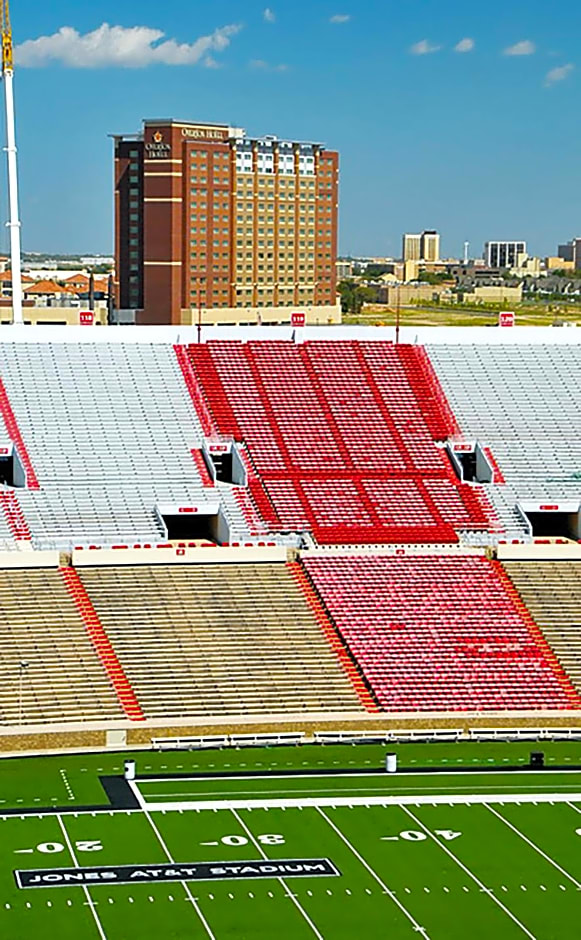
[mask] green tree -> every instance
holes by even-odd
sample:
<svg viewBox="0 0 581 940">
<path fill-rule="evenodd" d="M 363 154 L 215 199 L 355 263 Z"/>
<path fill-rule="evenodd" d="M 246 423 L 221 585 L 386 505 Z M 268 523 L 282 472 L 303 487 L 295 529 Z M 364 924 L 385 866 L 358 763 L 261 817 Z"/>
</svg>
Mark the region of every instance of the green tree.
<svg viewBox="0 0 581 940">
<path fill-rule="evenodd" d="M 417 276 L 417 281 L 434 285 L 438 285 L 447 282 L 452 282 L 453 278 L 446 272 L 434 272 L 420 271 Z"/>
<path fill-rule="evenodd" d="M 343 313 L 348 313 L 352 315 L 359 315 L 364 303 L 373 301 L 375 298 L 375 293 L 373 289 L 364 286 L 350 279 L 339 282 L 338 290 L 341 300 L 341 308 Z"/>
<path fill-rule="evenodd" d="M 365 269 L 363 273 L 363 277 L 370 279 L 375 279 L 386 273 L 391 273 L 392 265 L 384 264 L 386 265 L 378 264 L 368 264 Z"/>
</svg>

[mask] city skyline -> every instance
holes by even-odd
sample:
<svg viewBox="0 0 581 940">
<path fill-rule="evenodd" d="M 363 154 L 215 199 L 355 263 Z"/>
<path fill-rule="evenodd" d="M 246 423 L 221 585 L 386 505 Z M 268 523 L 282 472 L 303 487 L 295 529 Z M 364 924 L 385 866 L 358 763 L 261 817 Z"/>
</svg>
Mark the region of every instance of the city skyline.
<svg viewBox="0 0 581 940">
<path fill-rule="evenodd" d="M 125 133 L 149 114 L 241 125 L 254 137 L 273 132 L 283 139 L 318 140 L 341 153 L 339 244 L 340 254 L 399 255 L 401 232 L 436 228 L 442 235 L 442 256 L 462 256 L 464 240 L 471 242 L 471 256 L 480 256 L 486 240 L 526 238 L 531 254 L 547 255 L 578 232 L 579 200 L 575 189 L 579 135 L 572 121 L 578 95 L 575 37 L 581 14 L 572 2 L 563 3 L 558 20 L 547 20 L 540 0 L 512 3 L 509 10 L 494 0 L 485 13 L 465 9 L 457 1 L 412 3 L 405 9 L 368 0 L 339 7 L 330 3 L 282 5 L 258 3 L 168 4 L 161 10 L 149 3 L 102 3 L 97 13 L 62 0 L 41 11 L 28 0 L 20 0 L 12 10 L 17 55 L 16 96 L 24 249 L 28 250 L 113 252 L 113 202 L 111 198 L 111 132 Z M 6 187 L 2 187 L 0 210 L 6 216 Z M 8 246 L 3 234 L 0 252 Z"/>
</svg>

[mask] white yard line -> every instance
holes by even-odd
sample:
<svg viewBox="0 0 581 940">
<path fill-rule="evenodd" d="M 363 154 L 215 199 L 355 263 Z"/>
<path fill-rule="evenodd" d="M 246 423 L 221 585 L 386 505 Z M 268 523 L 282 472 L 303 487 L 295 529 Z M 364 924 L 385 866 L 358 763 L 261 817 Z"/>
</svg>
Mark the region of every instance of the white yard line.
<svg viewBox="0 0 581 940">
<path fill-rule="evenodd" d="M 364 858 L 352 844 L 344 834 L 328 816 L 323 811 L 320 807 L 317 807 L 319 813 L 322 817 L 348 847 L 353 854 L 402 912 L 411 923 L 415 931 L 428 940 L 429 936 L 426 930 L 420 925 L 392 891 L 387 886 L 380 877 L 371 867 Z"/>
<path fill-rule="evenodd" d="M 101 940 L 107 940 L 107 938 L 88 888 L 86 885 L 83 885 L 83 890 L 87 901 L 87 905 L 90 909 L 94 919 Z M 75 868 L 82 868 L 79 864 L 71 841 L 61 816 L 57 813 L 57 819 L 63 835 L 66 844 Z"/>
<path fill-rule="evenodd" d="M 298 899 L 295 897 L 283 878 L 279 877 L 277 879 L 285 891 L 287 896 L 289 897 L 301 914 L 315 935 L 320 940 L 324 940 L 323 936 L 319 931 Z M 241 828 L 243 828 L 249 838 L 264 860 L 270 860 L 261 845 L 255 837 L 244 821 L 233 808 L 231 811 Z"/>
<path fill-rule="evenodd" d="M 140 806 L 143 811 L 146 807 L 146 802 L 143 796 L 140 791 L 138 783 L 136 780 L 129 780 L 125 779 L 127 784 L 133 793 Z"/>
<path fill-rule="evenodd" d="M 118 814 L 123 814 L 125 815 L 142 812 L 143 808 L 137 809 L 116 809 L 108 807 L 99 807 L 92 810 L 73 810 L 62 815 L 75 817 L 80 816 L 90 816 Z M 12 819 L 34 818 L 41 819 L 51 818 L 59 814 L 57 808 L 53 811 L 37 812 L 39 811 L 20 812 L 8 814 L 4 813 L 0 815 L 0 823 Z"/>
<path fill-rule="evenodd" d="M 240 780 L 305 779 L 372 778 L 390 779 L 385 771 L 368 772 L 360 771 L 351 771 L 324 773 L 313 770 L 312 772 L 264 773 L 233 773 L 209 774 L 203 773 L 189 777 L 180 775 L 172 779 L 201 781 L 208 780 Z M 473 777 L 481 776 L 485 778 L 496 775 L 511 777 L 515 775 L 581 775 L 580 769 L 576 767 L 560 769 L 543 768 L 538 770 L 529 768 L 510 770 L 505 767 L 484 767 L 471 770 L 457 770 L 452 764 L 450 767 L 431 770 L 403 771 L 397 774 L 398 779 L 417 776 L 441 778 L 445 776 L 456 777 L 462 776 Z M 146 785 L 152 783 L 168 783 L 172 776 L 148 776 L 144 778 L 138 776 L 137 780 Z M 130 785 L 134 782 L 128 781 Z"/>
<path fill-rule="evenodd" d="M 287 794 L 298 791 L 287 788 L 279 789 L 270 788 L 266 790 L 253 789 L 247 790 L 228 790 L 204 791 L 204 795 L 208 798 L 234 796 L 243 796 L 255 794 L 259 796 Z M 308 792 L 312 794 L 344 794 L 349 795 L 350 791 L 353 796 L 382 792 L 390 789 L 384 785 L 380 787 L 361 787 L 357 789 L 339 789 L 335 787 L 309 787 Z M 166 792 L 161 791 L 154 794 L 157 798 L 164 797 L 185 797 L 193 795 L 191 791 L 181 792 L 172 791 Z M 416 793 L 429 795 L 426 787 L 399 787 L 403 795 L 407 795 Z M 553 789 L 551 785 L 544 786 L 536 784 L 527 785 L 523 788 L 536 792 Z M 457 791 L 466 791 L 466 786 L 451 786 L 445 788 L 446 792 Z M 514 790 L 514 784 L 496 785 L 497 790 Z M 488 792 L 489 788 L 484 786 L 482 790 Z M 437 791 L 441 793 L 442 788 Z"/>
<path fill-rule="evenodd" d="M 479 887 L 523 932 L 531 940 L 538 940 L 519 919 L 495 896 L 491 889 L 487 888 L 481 880 L 431 831 L 427 828 L 415 814 L 405 806 L 401 806 L 402 810 L 413 820 L 415 824 L 423 830 Z"/>
<path fill-rule="evenodd" d="M 198 903 L 194 897 L 186 881 L 182 879 L 181 883 L 188 898 L 192 904 L 197 914 L 207 933 L 210 940 L 217 940 L 211 929 Z M 143 811 L 161 846 L 169 862 L 176 865 L 175 859 L 172 856 L 159 830 L 148 811 L 145 808 Z"/>
<path fill-rule="evenodd" d="M 581 883 L 571 875 L 546 853 L 500 813 L 491 806 L 485 804 L 487 809 L 495 816 L 499 819 L 525 842 L 562 874 L 565 877 L 571 881 L 577 888 L 581 890 Z"/>
<path fill-rule="evenodd" d="M 571 800 L 581 801 L 581 793 L 535 793 L 503 793 L 469 794 L 454 794 L 390 796 L 344 796 L 310 797 L 305 795 L 294 798 L 252 799 L 242 799 L 202 800 L 198 799 L 157 802 L 145 802 L 142 809 L 152 811 L 167 811 L 241 809 L 249 808 L 253 809 L 307 807 L 355 806 L 375 805 L 386 806 L 391 805 L 402 806 L 452 804 L 464 805 L 498 803 L 530 803 L 561 802 L 566 803 Z"/>
<path fill-rule="evenodd" d="M 62 769 L 59 771 L 61 776 L 63 784 L 67 793 L 67 795 L 70 800 L 74 800 L 75 798 L 74 794 L 69 782 L 66 770 Z"/>
</svg>

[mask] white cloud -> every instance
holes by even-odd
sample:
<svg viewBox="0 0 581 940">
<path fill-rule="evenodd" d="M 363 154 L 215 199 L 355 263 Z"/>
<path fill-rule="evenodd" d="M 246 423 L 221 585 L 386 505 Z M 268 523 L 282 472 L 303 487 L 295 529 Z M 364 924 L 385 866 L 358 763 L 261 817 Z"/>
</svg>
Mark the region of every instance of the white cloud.
<svg viewBox="0 0 581 940">
<path fill-rule="evenodd" d="M 268 7 L 263 10 L 263 19 L 268 23 L 274 23 L 276 20 L 276 16 L 274 12 L 271 8 Z"/>
<path fill-rule="evenodd" d="M 507 47 L 504 51 L 504 55 L 511 56 L 526 56 L 534 54 L 536 51 L 536 46 L 531 40 L 522 40 L 511 46 Z"/>
<path fill-rule="evenodd" d="M 545 85 L 550 86 L 566 79 L 576 67 L 571 63 L 570 63 L 565 65 L 551 69 L 547 74 L 545 78 Z"/>
<path fill-rule="evenodd" d="M 467 37 L 462 39 L 458 42 L 454 48 L 454 51 L 458 53 L 467 53 L 472 51 L 475 46 L 475 41 L 471 38 Z"/>
<path fill-rule="evenodd" d="M 352 19 L 350 14 L 334 14 L 329 18 L 329 22 L 333 24 L 343 24 L 348 22 Z"/>
<path fill-rule="evenodd" d="M 216 29 L 212 34 L 200 37 L 191 43 L 178 43 L 175 39 L 164 40 L 164 33 L 158 29 L 142 26 L 127 28 L 105 23 L 90 33 L 81 34 L 72 27 L 64 26 L 57 33 L 24 42 L 15 48 L 15 58 L 18 65 L 30 67 L 42 67 L 56 62 L 72 68 L 94 68 L 105 67 L 138 68 L 156 64 L 177 65 L 192 65 L 200 63 L 208 67 L 215 67 L 216 63 L 210 53 L 223 51 L 230 43 L 232 37 L 240 31 L 241 25 L 231 24 Z"/>
<path fill-rule="evenodd" d="M 411 54 L 420 56 L 434 53 L 440 50 L 441 46 L 430 43 L 426 38 L 412 45 L 410 49 Z"/>
<path fill-rule="evenodd" d="M 250 69 L 260 70 L 274 72 L 284 72 L 288 71 L 289 66 L 285 64 L 272 65 L 266 61 L 261 59 L 254 59 L 249 62 Z"/>
<path fill-rule="evenodd" d="M 216 60 L 213 56 L 207 54 L 202 61 L 203 67 L 211 69 L 218 69 L 222 68 L 222 64 Z"/>
</svg>

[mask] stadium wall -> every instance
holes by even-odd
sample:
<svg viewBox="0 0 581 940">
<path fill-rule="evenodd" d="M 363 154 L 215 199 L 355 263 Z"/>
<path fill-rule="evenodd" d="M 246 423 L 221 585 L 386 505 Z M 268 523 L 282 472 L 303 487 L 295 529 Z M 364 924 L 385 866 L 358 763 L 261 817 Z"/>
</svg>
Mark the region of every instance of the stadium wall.
<svg viewBox="0 0 581 940">
<path fill-rule="evenodd" d="M 273 734 L 285 732 L 304 732 L 307 738 L 312 738 L 315 732 L 330 731 L 380 732 L 394 730 L 409 730 L 462 729 L 467 736 L 470 729 L 484 728 L 497 730 L 560 728 L 580 728 L 579 713 L 558 711 L 535 714 L 507 713 L 506 717 L 498 714 L 469 713 L 444 715 L 438 713 L 433 716 L 427 713 L 414 717 L 407 714 L 401 718 L 396 715 L 358 716 L 348 714 L 343 718 L 315 720 L 312 715 L 308 721 L 301 716 L 286 716 L 279 721 L 239 717 L 228 721 L 209 723 L 207 719 L 199 724 L 165 724 L 161 721 L 147 721 L 137 727 L 126 724 L 103 725 L 99 728 L 41 726 L 28 728 L 23 732 L 19 729 L 0 729 L 0 755 L 4 757 L 15 755 L 83 751 L 150 749 L 154 738 L 196 737 L 210 735 L 259 734 Z M 119 743 L 125 734 L 125 746 Z"/>
<path fill-rule="evenodd" d="M 139 343 L 168 345 L 194 343 L 198 341 L 198 327 L 136 326 L 127 325 L 95 327 L 56 326 L 11 326 L 10 330 L 0 330 L 0 343 L 115 343 L 124 344 Z M 411 344 L 510 345 L 516 344 L 547 345 L 581 345 L 581 329 L 533 326 L 506 328 L 469 326 L 465 327 L 406 327 L 400 327 L 399 342 Z M 288 326 L 246 327 L 229 326 L 223 327 L 203 326 L 201 332 L 202 342 L 212 339 L 229 340 L 290 340 L 294 337 L 296 342 L 319 340 L 349 340 L 395 342 L 395 327 L 337 326 L 294 328 Z"/>
</svg>

